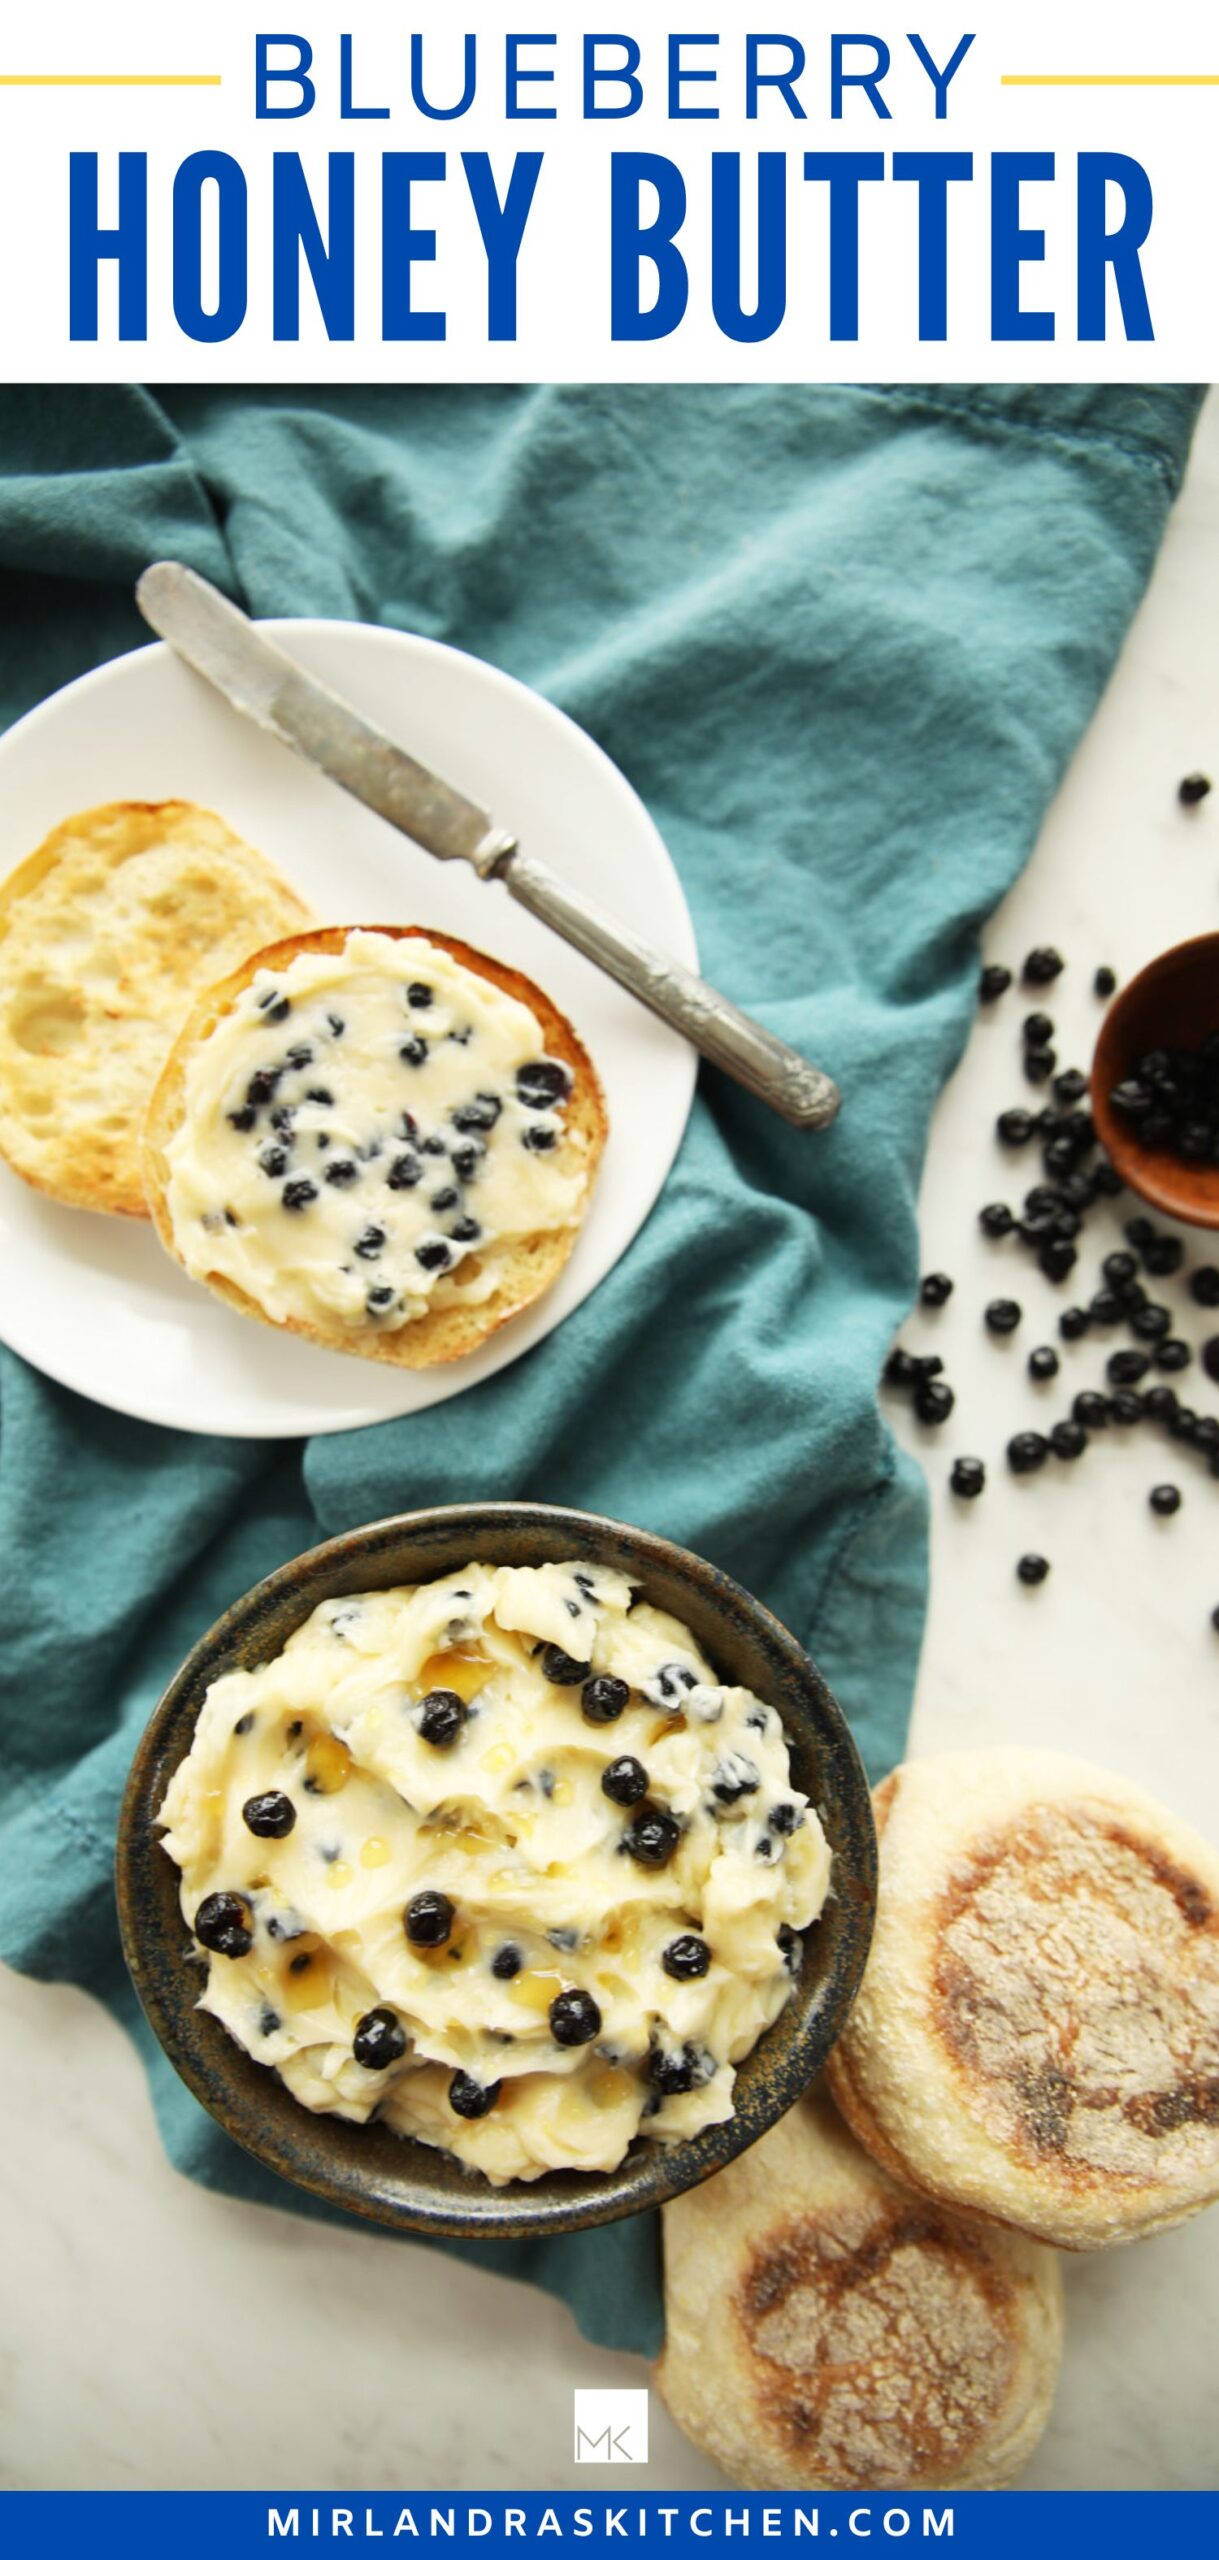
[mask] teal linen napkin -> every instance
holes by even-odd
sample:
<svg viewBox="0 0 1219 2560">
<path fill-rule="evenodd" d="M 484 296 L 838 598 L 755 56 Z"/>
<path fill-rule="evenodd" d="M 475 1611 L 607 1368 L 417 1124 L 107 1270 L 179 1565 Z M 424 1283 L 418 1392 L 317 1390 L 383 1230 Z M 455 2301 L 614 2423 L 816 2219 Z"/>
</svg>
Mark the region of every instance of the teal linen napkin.
<svg viewBox="0 0 1219 2560">
<path fill-rule="evenodd" d="M 915 1194 L 930 1110 L 969 1029 L 980 924 L 1022 866 L 1057 778 L 1096 701 L 1144 583 L 1182 467 L 1198 400 L 1188 388 L 706 388 L 10 390 L 0 395 L 0 717 L 144 637 L 129 590 L 151 556 L 183 557 L 261 614 L 354 617 L 444 637 L 529 680 L 587 726 L 642 791 L 678 861 L 709 976 L 836 1074 L 846 1103 L 828 1136 L 798 1135 L 708 1071 L 665 1196 L 616 1270 L 545 1345 L 455 1403 L 299 1448 L 188 1437 L 125 1420 L 56 1387 L 5 1352 L 0 1389 L 0 1621 L 6 1696 L 0 1715 L 0 1952 L 31 1974 L 86 1984 L 139 2039 L 167 2147 L 180 2168 L 224 2192 L 317 2210 L 233 2147 L 181 2086 L 144 2029 L 118 1955 L 110 1873 L 117 1804 L 136 1738 L 164 1680 L 209 1621 L 253 1580 L 316 1538 L 402 1506 L 475 1496 L 552 1498 L 624 1515 L 707 1553 L 764 1598 L 815 1653 L 843 1701 L 874 1775 L 900 1757 L 924 1614 L 927 1545 L 922 1481 L 881 1424 L 876 1376 L 916 1280 Z M 652 2351 L 662 2330 L 655 2223 L 645 2218 L 558 2241 L 460 2250 L 559 2293 L 592 2339 Z"/>
</svg>

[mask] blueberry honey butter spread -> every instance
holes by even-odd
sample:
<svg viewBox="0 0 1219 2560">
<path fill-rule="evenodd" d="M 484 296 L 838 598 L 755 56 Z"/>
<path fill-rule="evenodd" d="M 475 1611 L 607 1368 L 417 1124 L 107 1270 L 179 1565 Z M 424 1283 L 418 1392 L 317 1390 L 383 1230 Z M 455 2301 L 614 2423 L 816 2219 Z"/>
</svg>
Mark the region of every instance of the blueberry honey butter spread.
<svg viewBox="0 0 1219 2560">
<path fill-rule="evenodd" d="M 567 1259 L 587 1205 L 606 1128 L 598 1081 L 569 1023 L 532 983 L 464 945 L 413 931 L 342 929 L 307 934 L 260 954 L 202 1001 L 181 1034 L 153 1102 L 145 1143 L 145 1180 L 160 1236 L 189 1273 L 249 1313 L 334 1347 L 422 1366 L 462 1355 L 549 1285 Z"/>
<path fill-rule="evenodd" d="M 165 1848 L 180 1868 L 182 1912 L 208 1971 L 200 2002 L 309 2109 L 384 2124 L 453 2153 L 497 2185 L 561 2168 L 612 2169 L 638 2134 L 671 2143 L 732 2115 L 735 2068 L 786 2005 L 805 1931 L 819 1916 L 830 1884 L 830 1852 L 815 1810 L 793 1785 L 780 1715 L 748 1690 L 723 1686 L 683 1625 L 635 1597 L 631 1583 L 612 1569 L 552 1563 L 535 1568 L 471 1566 L 440 1581 L 322 1603 L 271 1662 L 215 1681 L 161 1809 Z"/>
</svg>

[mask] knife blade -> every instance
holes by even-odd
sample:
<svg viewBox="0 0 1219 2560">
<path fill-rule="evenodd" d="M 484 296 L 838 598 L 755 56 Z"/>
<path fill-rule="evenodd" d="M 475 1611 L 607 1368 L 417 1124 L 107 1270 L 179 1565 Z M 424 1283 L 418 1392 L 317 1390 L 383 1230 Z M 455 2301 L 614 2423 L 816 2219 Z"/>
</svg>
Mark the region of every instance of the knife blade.
<svg viewBox="0 0 1219 2560">
<path fill-rule="evenodd" d="M 215 587 L 180 562 L 150 564 L 136 584 L 136 603 L 150 627 L 237 709 L 436 858 L 467 860 L 483 879 L 500 878 L 513 897 L 682 1034 L 704 1055 L 797 1127 L 824 1127 L 835 1117 L 841 1097 L 831 1079 L 684 966 L 656 952 L 517 842 L 485 809 L 436 775 L 284 651 Z"/>
</svg>

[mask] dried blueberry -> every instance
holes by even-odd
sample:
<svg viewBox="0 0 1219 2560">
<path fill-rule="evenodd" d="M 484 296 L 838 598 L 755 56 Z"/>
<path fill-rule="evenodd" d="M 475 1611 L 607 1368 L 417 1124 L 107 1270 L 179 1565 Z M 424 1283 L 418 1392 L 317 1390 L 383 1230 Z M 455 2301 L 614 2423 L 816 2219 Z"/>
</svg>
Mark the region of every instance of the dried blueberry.
<svg viewBox="0 0 1219 2560">
<path fill-rule="evenodd" d="M 981 1002 L 990 1003 L 1005 993 L 1012 983 L 1012 971 L 1001 964 L 987 964 L 981 968 L 978 983 L 978 994 Z"/>
<path fill-rule="evenodd" d="M 506 1981 L 513 1979 L 521 1972 L 524 1960 L 521 1950 L 514 1944 L 506 1943 L 497 1950 L 491 1962 L 491 1972 L 495 1978 Z"/>
<path fill-rule="evenodd" d="M 664 1949 L 661 1960 L 664 1971 L 675 1981 L 697 1980 L 705 1976 L 711 1964 L 711 1951 L 704 1938 L 692 1933 L 687 1933 L 674 1938 Z"/>
<path fill-rule="evenodd" d="M 436 1748 L 448 1748 L 457 1740 L 466 1716 L 466 1705 L 456 1691 L 441 1688 L 429 1691 L 421 1701 L 418 1728 L 421 1738 Z"/>
<path fill-rule="evenodd" d="M 307 1178 L 299 1178 L 286 1183 L 281 1196 L 282 1204 L 286 1209 L 296 1212 L 302 1210 L 318 1198 L 317 1186 Z"/>
<path fill-rule="evenodd" d="M 1110 1354 L 1106 1364 L 1106 1373 L 1111 1383 L 1116 1386 L 1137 1386 L 1146 1373 L 1150 1364 L 1146 1353 L 1133 1349 L 1120 1349 Z"/>
<path fill-rule="evenodd" d="M 1096 996 L 1103 1000 L 1109 999 L 1116 991 L 1118 981 L 1116 974 L 1112 967 L 1106 964 L 1100 964 L 1095 970 L 1093 980 L 1093 990 Z"/>
<path fill-rule="evenodd" d="M 1059 1356 L 1052 1346 L 1038 1346 L 1029 1354 L 1028 1365 L 1029 1374 L 1036 1382 L 1044 1382 L 1056 1376 L 1060 1367 Z"/>
<path fill-rule="evenodd" d="M 919 1280 L 919 1300 L 926 1308 L 938 1308 L 943 1306 L 952 1294 L 954 1284 L 951 1278 L 943 1273 L 931 1273 Z"/>
<path fill-rule="evenodd" d="M 1078 1307 L 1070 1307 L 1062 1311 L 1059 1318 L 1059 1333 L 1066 1342 L 1081 1339 L 1089 1329 L 1090 1319 L 1086 1310 Z"/>
<path fill-rule="evenodd" d="M 355 1242 L 354 1250 L 357 1255 L 365 1259 L 376 1258 L 382 1250 L 386 1242 L 386 1229 L 374 1223 L 365 1228 Z"/>
<path fill-rule="evenodd" d="M 468 1102 L 455 1109 L 451 1115 L 454 1126 L 463 1133 L 491 1130 L 500 1118 L 502 1107 L 499 1097 L 493 1094 L 478 1093 Z"/>
<path fill-rule="evenodd" d="M 1178 799 L 1183 806 L 1192 807 L 1199 805 L 1208 795 L 1212 787 L 1211 779 L 1202 772 L 1194 772 L 1183 778 L 1178 787 Z"/>
<path fill-rule="evenodd" d="M 392 1285 L 387 1283 L 379 1283 L 370 1287 L 367 1293 L 365 1302 L 368 1313 L 376 1318 L 384 1314 L 396 1303 L 396 1294 Z"/>
<path fill-rule="evenodd" d="M 918 1420 L 931 1427 L 939 1427 L 948 1419 L 955 1405 L 955 1394 L 951 1387 L 939 1379 L 922 1379 L 914 1392 L 914 1410 Z"/>
<path fill-rule="evenodd" d="M 272 1100 L 283 1073 L 282 1068 L 264 1068 L 255 1071 L 248 1083 L 246 1093 L 246 1106 L 257 1110 Z"/>
<path fill-rule="evenodd" d="M 571 1077 L 568 1069 L 557 1061 L 541 1059 L 525 1064 L 517 1070 L 515 1082 L 517 1097 L 526 1108 L 543 1111 L 557 1104 L 566 1097 L 571 1085 Z"/>
<path fill-rule="evenodd" d="M 979 1213 L 979 1223 L 984 1233 L 992 1240 L 998 1240 L 1010 1234 L 1015 1223 L 1012 1211 L 1006 1204 L 996 1202 L 985 1205 Z"/>
<path fill-rule="evenodd" d="M 1065 1238 L 1056 1235 L 1048 1238 L 1041 1244 L 1038 1253 L 1039 1267 L 1047 1278 L 1055 1282 L 1065 1279 L 1073 1268 L 1078 1258 L 1074 1244 Z"/>
<path fill-rule="evenodd" d="M 970 1457 L 959 1457 L 954 1462 L 950 1477 L 950 1490 L 962 1499 L 976 1499 L 982 1492 L 985 1485 L 985 1470 L 982 1460 Z"/>
<path fill-rule="evenodd" d="M 468 1183 L 474 1178 L 479 1163 L 485 1153 L 485 1148 L 472 1139 L 452 1149 L 451 1160 L 455 1174 L 462 1183 Z"/>
<path fill-rule="evenodd" d="M 475 1243 L 480 1237 L 482 1230 L 478 1221 L 467 1213 L 455 1220 L 450 1232 L 453 1241 L 465 1244 Z"/>
<path fill-rule="evenodd" d="M 1219 1305 L 1219 1267 L 1203 1265 L 1194 1270 L 1189 1279 L 1190 1292 L 1196 1304 L 1209 1310 Z"/>
<path fill-rule="evenodd" d="M 248 1104 L 227 1114 L 228 1123 L 238 1132 L 245 1133 L 255 1126 L 257 1114 L 255 1108 Z"/>
<path fill-rule="evenodd" d="M 437 1890 L 428 1889 L 417 1893 L 405 1908 L 404 1925 L 407 1938 L 414 1945 L 431 1948 L 445 1944 L 449 1938 L 455 1914 L 455 1907 L 447 1895 Z"/>
<path fill-rule="evenodd" d="M 1083 1454 L 1088 1444 L 1088 1434 L 1077 1419 L 1063 1419 L 1052 1426 L 1049 1436 L 1051 1451 L 1059 1458 L 1065 1460 L 1075 1460 Z"/>
<path fill-rule="evenodd" d="M 1117 1389 L 1108 1401 L 1111 1418 L 1116 1423 L 1122 1425 L 1133 1425 L 1142 1421 L 1145 1413 L 1145 1400 L 1136 1388 L 1126 1387 Z"/>
<path fill-rule="evenodd" d="M 629 1702 L 629 1688 L 627 1683 L 611 1675 L 597 1675 L 586 1680 L 582 1688 L 581 1701 L 582 1712 L 586 1720 L 595 1725 L 605 1725 L 617 1720 Z"/>
<path fill-rule="evenodd" d="M 749 1795 L 757 1793 L 761 1784 L 761 1775 L 754 1763 L 741 1753 L 729 1752 L 717 1762 L 712 1774 L 711 1793 L 718 1804 L 728 1808 Z"/>
<path fill-rule="evenodd" d="M 996 1122 L 996 1133 L 1001 1143 L 1010 1148 L 1018 1148 L 1028 1143 L 1034 1133 L 1033 1115 L 1021 1107 L 1017 1106 L 1002 1111 Z"/>
<path fill-rule="evenodd" d="M 452 1256 L 448 1243 L 442 1239 L 426 1239 L 415 1247 L 415 1258 L 424 1270 L 443 1270 L 451 1266 Z"/>
<path fill-rule="evenodd" d="M 1054 1021 L 1043 1011 L 1033 1011 L 1025 1017 L 1022 1024 L 1022 1038 L 1026 1046 L 1044 1047 L 1052 1042 L 1055 1030 Z"/>
<path fill-rule="evenodd" d="M 680 1826 L 671 1814 L 655 1805 L 645 1804 L 623 1835 L 623 1847 L 636 1863 L 655 1868 L 666 1865 L 675 1853 L 680 1837 Z"/>
<path fill-rule="evenodd" d="M 212 1951 L 234 1959 L 248 1955 L 253 1943 L 253 1916 L 251 1904 L 243 1894 L 233 1891 L 218 1891 L 208 1895 L 199 1904 L 194 1921 L 194 1932 L 201 1943 Z"/>
<path fill-rule="evenodd" d="M 288 1150 L 277 1144 L 265 1148 L 259 1153 L 258 1160 L 259 1167 L 267 1177 L 274 1179 L 281 1177 L 286 1171 L 290 1160 Z"/>
<path fill-rule="evenodd" d="M 419 1157 L 411 1149 L 406 1149 L 393 1160 L 386 1176 L 387 1186 L 394 1191 L 408 1190 L 415 1187 L 421 1179 L 422 1167 Z"/>
<path fill-rule="evenodd" d="M 650 2054 L 647 2067 L 647 2078 L 652 2089 L 660 2099 L 685 2094 L 696 2086 L 698 2076 L 696 2055 L 693 2048 L 687 2044 L 678 2055 L 655 2046 Z"/>
<path fill-rule="evenodd" d="M 1180 1508 L 1182 1497 L 1178 1487 L 1170 1483 L 1164 1483 L 1153 1487 L 1149 1495 L 1150 1507 L 1156 1515 L 1165 1517 L 1173 1515 Z"/>
<path fill-rule="evenodd" d="M 1034 1587 L 1044 1582 L 1050 1571 L 1049 1562 L 1045 1557 L 1035 1553 L 1026 1553 L 1018 1559 L 1016 1570 L 1018 1578 L 1025 1585 Z"/>
<path fill-rule="evenodd" d="M 358 2020 L 353 2037 L 353 2058 L 361 2067 L 376 2071 L 383 2070 L 402 2058 L 407 2049 L 407 2035 L 401 2023 L 392 2010 L 386 2007 L 375 2007 Z"/>
<path fill-rule="evenodd" d="M 409 1039 L 400 1045 L 398 1053 L 400 1060 L 413 1068 L 419 1068 L 425 1063 L 428 1055 L 428 1042 L 420 1035 L 412 1035 Z"/>
<path fill-rule="evenodd" d="M 1177 1236 L 1157 1235 L 1144 1248 L 1144 1265 L 1149 1274 L 1155 1277 L 1166 1277 L 1174 1275 L 1180 1267 L 1184 1257 L 1184 1248 Z"/>
<path fill-rule="evenodd" d="M 987 1330 L 996 1336 L 1008 1336 L 1018 1327 L 1022 1319 L 1022 1309 L 1018 1302 L 1010 1299 L 997 1299 L 988 1303 L 984 1311 L 984 1320 Z"/>
<path fill-rule="evenodd" d="M 412 982 L 406 988 L 406 1002 L 412 1010 L 427 1010 L 432 1006 L 434 999 L 433 989 L 422 982 Z"/>
<path fill-rule="evenodd" d="M 1023 964 L 1022 977 L 1024 983 L 1038 985 L 1050 984 L 1061 972 L 1065 964 L 1062 956 L 1053 946 L 1039 946 L 1029 951 Z"/>
<path fill-rule="evenodd" d="M 334 1107 L 334 1094 L 330 1088 L 321 1086 L 307 1089 L 304 1098 L 306 1103 L 325 1108 Z"/>
<path fill-rule="evenodd" d="M 608 1764 L 602 1772 L 601 1791 L 613 1802 L 625 1808 L 640 1803 L 647 1792 L 648 1776 L 643 1764 L 632 1755 L 623 1755 Z"/>
<path fill-rule="evenodd" d="M 1007 1444 L 1008 1464 L 1014 1474 L 1025 1474 L 1036 1471 L 1043 1466 L 1049 1453 L 1049 1440 L 1042 1434 L 1032 1430 L 1016 1433 Z"/>
<path fill-rule="evenodd" d="M 1109 1401 L 1103 1394 L 1093 1390 L 1083 1390 L 1073 1398 L 1072 1409 L 1073 1419 L 1086 1431 L 1093 1431 L 1107 1427 L 1109 1419 Z"/>
<path fill-rule="evenodd" d="M 1158 1342 L 1153 1355 L 1157 1367 L 1166 1372 L 1173 1373 L 1182 1370 L 1191 1363 L 1193 1356 L 1190 1346 L 1181 1338 L 1171 1336 Z"/>
<path fill-rule="evenodd" d="M 602 2017 L 598 2004 L 586 1990 L 576 1987 L 561 1991 L 551 2002 L 548 2012 L 552 2037 L 562 2047 L 577 2047 L 591 2042 L 600 2032 Z"/>
<path fill-rule="evenodd" d="M 1050 1047 L 1030 1046 L 1024 1049 L 1023 1064 L 1026 1079 L 1032 1084 L 1044 1084 L 1053 1074 L 1057 1063 L 1056 1052 Z"/>
<path fill-rule="evenodd" d="M 549 1643 L 542 1649 L 541 1668 L 543 1675 L 553 1686 L 580 1686 L 590 1680 L 590 1664 L 586 1661 L 578 1661 L 555 1643 Z"/>
<path fill-rule="evenodd" d="M 351 1158 L 344 1157 L 334 1159 L 325 1170 L 325 1180 L 337 1188 L 348 1186 L 358 1180 L 359 1170 L 357 1162 Z"/>
<path fill-rule="evenodd" d="M 478 2120 L 490 2113 L 497 2102 L 502 2086 L 501 2079 L 481 2084 L 465 2071 L 455 2070 L 450 2081 L 448 2096 L 450 2108 L 464 2120 Z"/>
<path fill-rule="evenodd" d="M 248 1798 L 242 1806 L 242 1818 L 250 1832 L 259 1838 L 279 1839 L 285 1837 L 294 1829 L 297 1817 L 296 1810 L 289 1797 L 280 1791 L 271 1791 Z"/>
<path fill-rule="evenodd" d="M 257 999 L 258 1008 L 268 1022 L 278 1024 L 287 1018 L 291 1011 L 290 1000 L 275 987 L 264 991 Z"/>
<path fill-rule="evenodd" d="M 531 1123 L 523 1131 L 521 1140 L 522 1146 L 531 1152 L 540 1153 L 551 1151 L 556 1146 L 558 1133 L 555 1129 L 543 1123 Z"/>
<path fill-rule="evenodd" d="M 905 1389 L 914 1386 L 917 1373 L 913 1357 L 899 1345 L 888 1354 L 883 1373 L 885 1383 L 892 1387 Z"/>
</svg>

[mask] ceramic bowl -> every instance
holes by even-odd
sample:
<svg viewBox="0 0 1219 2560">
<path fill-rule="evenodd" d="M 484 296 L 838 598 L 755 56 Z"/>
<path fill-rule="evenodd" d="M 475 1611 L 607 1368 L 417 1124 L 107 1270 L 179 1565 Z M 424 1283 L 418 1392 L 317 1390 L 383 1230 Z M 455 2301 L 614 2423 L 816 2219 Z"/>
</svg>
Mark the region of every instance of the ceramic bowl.
<svg viewBox="0 0 1219 2560">
<path fill-rule="evenodd" d="M 660 1537 L 584 1512 L 534 1505 L 468 1504 L 390 1518 L 326 1541 L 255 1586 L 201 1639 L 162 1697 L 136 1753 L 120 1815 L 117 1868 L 119 1914 L 127 1963 L 149 2021 L 175 2068 L 198 2099 L 237 2142 L 287 2179 L 336 2206 L 394 2228 L 485 2238 L 575 2230 L 657 2205 L 715 2172 L 759 2137 L 799 2096 L 822 2065 L 844 2022 L 863 1971 L 872 1926 L 876 1870 L 875 1834 L 865 1773 L 843 1715 L 811 1660 L 775 1617 L 716 1567 Z M 833 1854 L 831 1899 L 804 1939 L 803 1969 L 787 2007 L 738 2070 L 734 2116 L 675 2146 L 637 2139 L 618 2168 L 604 2173 L 557 2172 L 497 2189 L 444 2152 L 398 2136 L 374 2121 L 362 2126 L 302 2108 L 275 2073 L 254 2061 L 196 2004 L 200 1978 L 178 1905 L 178 1871 L 163 1850 L 157 1816 L 169 1778 L 188 1750 L 206 1689 L 221 1674 L 269 1660 L 322 1600 L 443 1576 L 477 1559 L 493 1564 L 533 1565 L 567 1558 L 613 1567 L 630 1576 L 644 1597 L 688 1624 L 722 1680 L 751 1687 L 782 1714 L 795 1783 L 817 1805 Z"/>
<path fill-rule="evenodd" d="M 1124 1182 L 1157 1210 L 1199 1227 L 1219 1228 L 1219 1165 L 1188 1162 L 1163 1148 L 1142 1145 L 1132 1127 L 1112 1105 L 1111 1094 L 1141 1056 L 1153 1048 L 1194 1048 L 1219 1027 L 1219 933 L 1210 933 L 1174 946 L 1150 962 L 1114 999 L 1105 1016 L 1096 1044 L 1091 1079 L 1091 1102 L 1096 1131 Z"/>
</svg>

